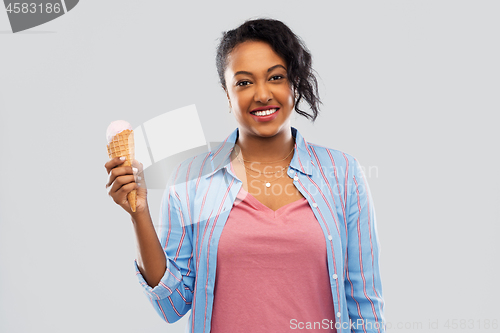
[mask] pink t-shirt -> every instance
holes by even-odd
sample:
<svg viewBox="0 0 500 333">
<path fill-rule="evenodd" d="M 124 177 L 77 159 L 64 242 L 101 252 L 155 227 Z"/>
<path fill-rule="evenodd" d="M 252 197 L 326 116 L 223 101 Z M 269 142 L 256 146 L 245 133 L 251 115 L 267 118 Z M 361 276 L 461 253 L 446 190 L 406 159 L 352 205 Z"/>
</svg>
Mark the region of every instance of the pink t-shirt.
<svg viewBox="0 0 500 333">
<path fill-rule="evenodd" d="M 335 315 L 327 265 L 327 256 L 326 243 L 323 232 L 306 199 L 302 198 L 274 211 L 263 204 L 241 187 L 220 237 L 218 248 L 214 300 L 211 325 L 211 333 L 236 333 L 241 332 L 264 333 L 295 332 L 304 328 L 308 332 L 334 332 Z"/>
</svg>

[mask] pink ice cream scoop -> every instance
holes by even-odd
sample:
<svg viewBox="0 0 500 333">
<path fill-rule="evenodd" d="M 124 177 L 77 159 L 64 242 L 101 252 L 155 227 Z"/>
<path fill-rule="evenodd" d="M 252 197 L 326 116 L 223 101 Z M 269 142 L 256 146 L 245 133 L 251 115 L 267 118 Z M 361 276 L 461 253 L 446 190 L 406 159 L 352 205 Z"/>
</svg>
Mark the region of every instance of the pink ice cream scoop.
<svg viewBox="0 0 500 333">
<path fill-rule="evenodd" d="M 117 120 L 112 122 L 111 122 L 107 129 L 106 134 L 107 141 L 108 143 L 112 141 L 113 137 L 124 130 L 129 129 L 127 130 L 132 130 L 132 126 L 127 121 L 123 120 Z"/>
</svg>

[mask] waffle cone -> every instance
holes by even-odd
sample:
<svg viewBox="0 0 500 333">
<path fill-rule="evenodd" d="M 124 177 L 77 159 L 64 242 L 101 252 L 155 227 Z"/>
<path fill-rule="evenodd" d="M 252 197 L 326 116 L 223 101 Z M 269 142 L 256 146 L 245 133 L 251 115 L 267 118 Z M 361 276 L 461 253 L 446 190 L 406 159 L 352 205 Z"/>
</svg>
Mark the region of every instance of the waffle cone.
<svg viewBox="0 0 500 333">
<path fill-rule="evenodd" d="M 117 134 L 113 137 L 112 141 L 108 143 L 107 148 L 109 158 L 112 159 L 112 158 L 125 156 L 127 158 L 121 166 L 131 166 L 132 162 L 135 158 L 134 137 L 133 130 L 129 130 L 127 129 Z M 136 211 L 137 193 L 136 189 L 128 193 L 127 198 L 131 209 L 134 213 Z"/>
</svg>

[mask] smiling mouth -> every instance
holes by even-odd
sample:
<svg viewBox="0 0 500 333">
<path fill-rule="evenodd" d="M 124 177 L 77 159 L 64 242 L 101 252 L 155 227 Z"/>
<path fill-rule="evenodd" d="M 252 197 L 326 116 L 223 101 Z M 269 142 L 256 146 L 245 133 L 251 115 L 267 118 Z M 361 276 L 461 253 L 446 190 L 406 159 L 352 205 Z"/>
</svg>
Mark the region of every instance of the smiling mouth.
<svg viewBox="0 0 500 333">
<path fill-rule="evenodd" d="M 276 108 L 274 109 L 272 109 L 260 111 L 255 111 L 249 112 L 252 114 L 258 116 L 266 116 L 274 113 L 278 111 L 278 109 Z"/>
</svg>

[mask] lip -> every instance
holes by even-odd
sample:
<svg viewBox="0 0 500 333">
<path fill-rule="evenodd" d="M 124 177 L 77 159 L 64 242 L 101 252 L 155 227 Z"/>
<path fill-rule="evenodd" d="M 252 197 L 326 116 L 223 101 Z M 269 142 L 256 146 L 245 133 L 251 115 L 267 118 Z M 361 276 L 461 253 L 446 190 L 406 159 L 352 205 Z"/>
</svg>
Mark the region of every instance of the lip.
<svg viewBox="0 0 500 333">
<path fill-rule="evenodd" d="M 256 108 L 250 111 L 252 112 L 256 111 L 260 111 L 272 109 L 279 109 L 279 107 L 278 106 L 270 105 L 268 106 L 267 106 Z"/>
<path fill-rule="evenodd" d="M 249 114 L 258 122 L 265 122 L 270 121 L 276 118 L 280 110 L 281 109 L 277 108 L 277 111 L 272 114 L 264 116 L 257 116 L 251 113 Z M 267 107 L 263 110 L 269 109 L 269 107 Z M 256 109 L 252 111 L 258 111 L 258 109 Z M 275 108 L 273 107 L 272 107 L 270 108 Z"/>
</svg>

